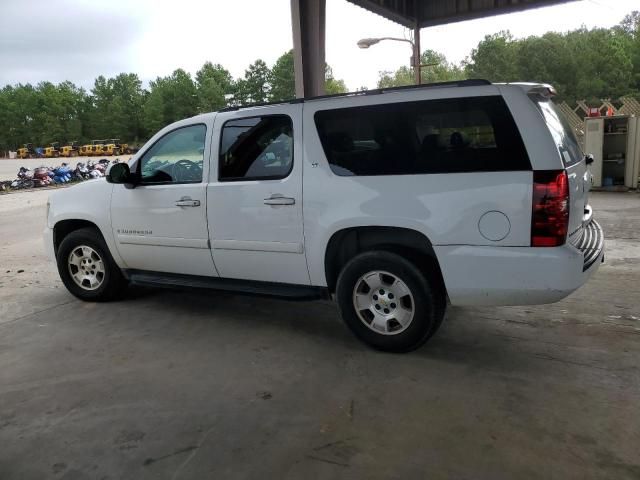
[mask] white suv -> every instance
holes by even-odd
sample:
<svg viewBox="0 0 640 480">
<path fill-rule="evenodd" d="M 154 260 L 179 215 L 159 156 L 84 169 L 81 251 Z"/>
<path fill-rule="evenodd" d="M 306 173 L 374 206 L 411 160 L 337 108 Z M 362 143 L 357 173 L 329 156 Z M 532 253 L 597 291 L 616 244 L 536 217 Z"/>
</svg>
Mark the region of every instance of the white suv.
<svg viewBox="0 0 640 480">
<path fill-rule="evenodd" d="M 493 84 L 479 80 L 365 92 L 256 106 L 230 108 L 181 121 L 161 129 L 128 164 L 112 165 L 106 179 L 88 182 L 51 194 L 45 241 L 68 291 L 83 300 L 98 301 L 114 298 L 126 283 L 218 289 L 295 298 L 336 297 L 344 321 L 360 339 L 379 349 L 404 352 L 423 344 L 438 329 L 448 305 L 517 305 L 551 303 L 563 298 L 584 284 L 603 258 L 603 232 L 593 218 L 587 199 L 591 179 L 587 168 L 590 158 L 583 155 L 571 131 L 551 101 L 553 88 L 537 84 Z"/>
</svg>

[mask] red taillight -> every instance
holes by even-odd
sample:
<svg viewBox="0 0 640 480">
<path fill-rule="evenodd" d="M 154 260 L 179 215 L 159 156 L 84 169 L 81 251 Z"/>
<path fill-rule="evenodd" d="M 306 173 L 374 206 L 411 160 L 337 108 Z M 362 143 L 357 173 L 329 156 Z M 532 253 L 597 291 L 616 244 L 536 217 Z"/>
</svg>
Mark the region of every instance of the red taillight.
<svg viewBox="0 0 640 480">
<path fill-rule="evenodd" d="M 531 238 L 531 247 L 550 247 L 559 246 L 565 244 L 568 228 L 570 207 L 569 198 L 569 188 L 567 174 L 564 170 L 557 171 L 534 171 L 533 178 L 533 192 Z"/>
</svg>

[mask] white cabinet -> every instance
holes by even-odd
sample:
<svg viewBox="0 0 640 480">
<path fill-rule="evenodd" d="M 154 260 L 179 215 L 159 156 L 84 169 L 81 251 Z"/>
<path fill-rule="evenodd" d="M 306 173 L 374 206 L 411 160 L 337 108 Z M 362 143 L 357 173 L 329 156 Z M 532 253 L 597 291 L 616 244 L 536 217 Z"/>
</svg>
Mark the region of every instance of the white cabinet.
<svg viewBox="0 0 640 480">
<path fill-rule="evenodd" d="M 611 188 L 620 187 L 637 188 L 640 171 L 640 130 L 638 118 L 626 116 L 611 116 L 609 117 L 595 117 L 585 119 L 585 153 L 594 155 L 594 161 L 591 168 L 595 187 Z"/>
</svg>

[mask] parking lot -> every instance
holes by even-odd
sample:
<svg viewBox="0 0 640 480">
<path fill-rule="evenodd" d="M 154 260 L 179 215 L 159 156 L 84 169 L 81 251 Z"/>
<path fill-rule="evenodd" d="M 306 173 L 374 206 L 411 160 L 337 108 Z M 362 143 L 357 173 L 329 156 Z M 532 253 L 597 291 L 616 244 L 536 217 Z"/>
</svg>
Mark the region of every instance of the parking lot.
<svg viewBox="0 0 640 480">
<path fill-rule="evenodd" d="M 535 479 L 640 479 L 640 194 L 592 193 L 591 202 L 606 235 L 606 262 L 586 286 L 559 304 L 535 307 L 451 308 L 440 332 L 422 349 L 406 355 L 381 354 L 360 344 L 339 321 L 336 308 L 329 302 L 293 302 L 209 292 L 132 289 L 123 301 L 105 304 L 81 303 L 64 290 L 53 265 L 45 260 L 41 237 L 47 191 L 0 195 L 0 479 L 326 478 Z"/>
</svg>

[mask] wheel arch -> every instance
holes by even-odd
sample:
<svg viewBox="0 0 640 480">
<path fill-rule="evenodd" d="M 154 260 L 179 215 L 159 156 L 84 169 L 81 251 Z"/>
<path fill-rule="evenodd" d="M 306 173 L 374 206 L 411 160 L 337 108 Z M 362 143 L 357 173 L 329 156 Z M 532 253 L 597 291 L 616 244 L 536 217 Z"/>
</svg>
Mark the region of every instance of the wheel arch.
<svg viewBox="0 0 640 480">
<path fill-rule="evenodd" d="M 54 252 L 57 253 L 59 246 L 64 238 L 73 232 L 85 228 L 90 228 L 95 229 L 104 240 L 104 236 L 98 226 L 94 223 L 88 220 L 80 219 L 66 219 L 56 222 L 53 228 L 53 234 Z"/>
<path fill-rule="evenodd" d="M 383 250 L 395 253 L 414 263 L 424 274 L 434 281 L 446 296 L 446 288 L 438 260 L 430 240 L 422 233 L 409 228 L 382 226 L 359 226 L 342 229 L 334 233 L 329 240 L 326 247 L 324 263 L 327 286 L 330 292 L 334 294 L 338 277 L 344 265 L 357 254 L 374 250 Z"/>
</svg>

